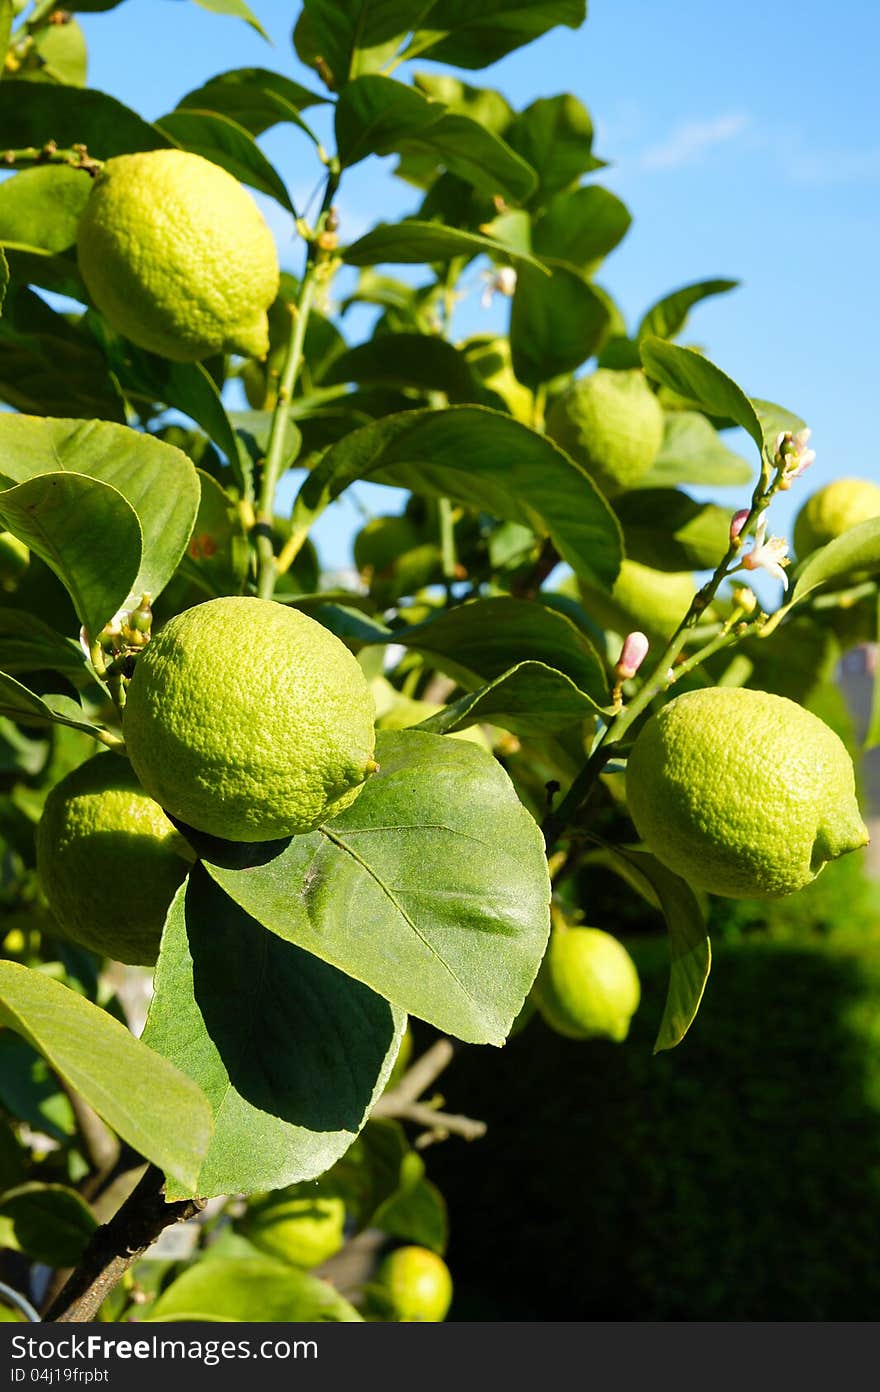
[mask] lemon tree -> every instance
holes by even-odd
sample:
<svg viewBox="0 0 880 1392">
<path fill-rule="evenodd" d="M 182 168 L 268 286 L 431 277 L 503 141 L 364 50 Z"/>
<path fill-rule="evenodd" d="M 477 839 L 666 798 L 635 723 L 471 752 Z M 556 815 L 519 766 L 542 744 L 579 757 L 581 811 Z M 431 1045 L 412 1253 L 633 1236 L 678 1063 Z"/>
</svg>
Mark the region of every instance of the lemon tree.
<svg viewBox="0 0 880 1392">
<path fill-rule="evenodd" d="M 8 6 L 0 117 L 6 176 L 0 185 L 0 662 L 0 1265 L 48 1320 L 440 1321 L 457 1313 L 446 1248 L 456 1222 L 431 1174 L 434 1142 L 479 1141 L 486 1124 L 459 1106 L 455 1051 L 544 1038 L 584 1060 L 647 1018 L 662 1050 L 693 1034 L 710 967 L 706 897 L 795 895 L 837 857 L 862 855 L 866 830 L 832 672 L 852 635 L 876 640 L 880 523 L 876 484 L 842 477 L 811 495 L 809 427 L 790 410 L 747 393 L 703 353 L 677 343 L 691 312 L 735 282 L 699 279 L 661 295 L 632 326 L 612 299 L 604 263 L 628 231 L 631 213 L 603 184 L 591 117 L 579 94 L 543 96 L 517 110 L 479 72 L 559 26 L 584 23 L 584 2 L 484 6 L 303 2 L 287 66 L 237 67 L 231 34 L 249 11 L 236 0 L 199 17 L 230 34 L 230 64 L 153 121 L 84 84 L 84 34 L 111 5 L 90 6 L 88 22 L 41 5 Z M 407 217 L 359 229 L 350 171 L 390 157 L 413 202 Z M 641 991 L 627 942 L 645 912 L 666 928 L 670 963 L 665 1006 Z M 211 1203 L 190 1251 L 158 1266 L 136 1254 L 171 1223 Z M 321 553 L 324 525 L 361 513 L 349 568 L 331 574 Z M 477 282 L 503 307 L 507 331 L 476 333 L 464 295 Z M 772 505 L 788 489 L 801 500 L 793 557 Z M 295 189 L 271 161 L 275 128 L 295 153 Z M 333 1281 L 366 1248 L 372 1263 L 343 1296 Z M 266 199 L 280 207 L 294 235 L 277 250 Z M 76 1269 L 44 1299 L 46 1263 Z M 172 12 L 155 20 L 156 52 L 175 37 Z M 594 889 L 611 881 L 613 911 L 597 915 Z M 738 426 L 749 457 L 726 442 Z"/>
</svg>

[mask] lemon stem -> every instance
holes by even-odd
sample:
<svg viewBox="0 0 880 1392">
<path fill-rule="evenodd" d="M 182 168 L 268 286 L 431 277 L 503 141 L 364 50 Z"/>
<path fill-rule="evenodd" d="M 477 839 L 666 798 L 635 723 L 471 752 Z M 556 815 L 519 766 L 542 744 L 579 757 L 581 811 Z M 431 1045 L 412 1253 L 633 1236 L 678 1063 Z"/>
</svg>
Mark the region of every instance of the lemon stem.
<svg viewBox="0 0 880 1392">
<path fill-rule="evenodd" d="M 0 154 L 0 164 L 10 167 L 20 166 L 57 165 L 65 165 L 82 171 L 94 178 L 103 168 L 104 162 L 89 155 L 85 145 L 77 144 L 69 148 L 58 148 L 54 141 L 50 140 L 41 147 L 34 146 L 3 150 Z"/>
</svg>

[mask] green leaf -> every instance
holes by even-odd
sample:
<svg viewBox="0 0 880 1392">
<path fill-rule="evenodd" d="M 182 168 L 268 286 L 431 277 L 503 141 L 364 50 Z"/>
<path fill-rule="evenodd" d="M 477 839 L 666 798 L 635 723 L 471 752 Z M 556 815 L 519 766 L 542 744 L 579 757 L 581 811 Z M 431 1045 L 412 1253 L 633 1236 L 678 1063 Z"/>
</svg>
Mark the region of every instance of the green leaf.
<svg viewBox="0 0 880 1392">
<path fill-rule="evenodd" d="M 430 391 L 443 391 L 452 403 L 474 402 L 482 396 L 483 392 L 461 352 L 445 340 L 433 335 L 408 333 L 393 333 L 379 336 L 343 353 L 334 359 L 322 378 L 322 386 L 351 382 L 369 385 L 388 384 Z"/>
<path fill-rule="evenodd" d="M 159 131 L 113 97 L 92 89 L 79 89 L 46 83 L 34 84 L 15 79 L 0 82 L 0 127 L 5 147 L 41 146 L 55 133 L 69 132 L 71 139 L 86 144 L 91 155 L 105 160 L 121 154 L 164 148 L 174 143 Z"/>
<path fill-rule="evenodd" d="M 641 488 L 625 493 L 615 500 L 615 509 L 623 530 L 626 555 L 641 564 L 663 571 L 682 571 L 694 569 L 715 569 L 729 548 L 730 510 L 713 504 L 701 503 L 675 488 Z"/>
<path fill-rule="evenodd" d="M 661 298 L 644 315 L 636 332 L 636 339 L 654 335 L 663 339 L 674 338 L 684 329 L 691 309 L 705 298 L 725 293 L 738 288 L 740 281 L 725 279 L 710 279 L 689 285 Z"/>
<path fill-rule="evenodd" d="M 77 1192 L 60 1184 L 25 1183 L 0 1195 L 0 1247 L 23 1253 L 33 1260 L 59 1269 L 77 1264 L 98 1224 L 90 1208 Z"/>
<path fill-rule="evenodd" d="M 0 0 L 0 53 L 5 57 L 10 41 L 16 11 L 12 0 Z M 2 77 L 4 69 L 0 64 L 0 77 Z"/>
<path fill-rule="evenodd" d="M 559 193 L 551 199 L 545 211 L 534 225 L 532 236 L 533 251 L 557 262 L 563 262 L 584 273 L 593 270 L 598 262 L 617 246 L 626 234 L 632 221 L 628 208 L 613 194 L 597 185 Z"/>
<path fill-rule="evenodd" d="M 320 55 L 332 78 L 332 86 L 339 91 L 348 81 L 361 75 L 380 71 L 393 59 L 407 35 L 431 8 L 431 0 L 304 0 L 302 20 L 308 24 L 306 34 L 297 26 L 295 37 L 298 54 L 305 63 L 312 64 L 316 55 Z"/>
<path fill-rule="evenodd" d="M 441 102 L 429 100 L 417 90 L 381 75 L 359 76 L 343 90 L 336 108 L 336 131 L 339 154 L 343 164 L 352 165 L 371 154 L 429 155 L 450 172 L 491 196 L 495 194 L 518 201 L 528 197 L 537 183 L 534 171 L 497 136 L 464 114 L 447 112 Z"/>
<path fill-rule="evenodd" d="M 666 412 L 662 447 L 650 469 L 635 486 L 649 488 L 687 484 L 710 484 L 715 486 L 742 485 L 752 482 L 753 470 L 744 459 L 724 445 L 712 424 L 701 414 L 684 410 Z"/>
<path fill-rule="evenodd" d="M 67 1146 L 75 1134 L 76 1125 L 70 1101 L 46 1062 L 34 1048 L 17 1034 L 5 1030 L 0 1032 L 0 1103 L 10 1116 L 25 1122 L 34 1130 Z"/>
<path fill-rule="evenodd" d="M 1 478 L 38 481 L 38 477 L 60 469 L 90 477 L 122 495 L 134 512 L 143 534 L 143 551 L 140 555 L 132 534 L 126 542 L 132 526 L 122 521 L 114 534 L 108 510 L 119 516 L 118 500 L 89 495 L 98 511 L 108 512 L 107 522 L 84 525 L 84 517 L 68 514 L 66 526 L 61 512 L 57 519 L 63 535 L 62 562 L 68 566 L 68 553 L 81 554 L 95 578 L 108 591 L 121 583 L 121 559 L 126 551 L 137 572 L 127 592 L 115 607 L 148 593 L 157 597 L 173 575 L 186 548 L 198 508 L 200 491 L 195 469 L 188 457 L 171 445 L 123 426 L 97 421 L 40 420 L 29 416 L 0 416 Z M 118 556 L 112 587 L 109 575 L 103 580 L 100 555 Z M 8 508 L 11 489 L 0 496 L 0 510 Z M 59 574 L 57 562 L 40 552 Z M 112 607 L 102 623 L 116 611 Z"/>
<path fill-rule="evenodd" d="M 200 504 L 189 545 L 180 565 L 180 574 L 200 585 L 212 598 L 239 594 L 243 591 L 249 560 L 247 536 L 239 509 L 222 486 L 211 475 L 197 469 L 201 492 Z M 0 661 L 2 661 L 3 644 L 0 636 Z M 2 635 L 2 611 L 0 611 L 0 635 Z"/>
<path fill-rule="evenodd" d="M 11 278 L 20 283 L 39 286 L 84 303 L 88 298 L 73 252 L 55 254 L 28 243 L 13 243 L 7 241 L 3 247 Z"/>
<path fill-rule="evenodd" d="M 0 1022 L 30 1043 L 77 1093 L 134 1149 L 187 1185 L 195 1181 L 210 1135 L 210 1112 L 203 1094 L 188 1078 L 130 1034 L 117 1020 L 68 988 L 41 973 L 8 961 L 0 961 Z"/>
<path fill-rule="evenodd" d="M 419 222 L 413 218 L 394 224 L 381 223 L 351 245 L 340 249 L 341 257 L 350 265 L 369 266 L 385 263 L 404 264 L 420 264 L 426 262 L 443 262 L 459 257 L 469 259 L 482 254 L 498 257 L 505 263 L 510 262 L 516 265 L 538 265 L 533 257 L 514 250 L 502 242 L 492 238 L 431 222 Z"/>
<path fill-rule="evenodd" d="M 272 197 L 295 217 L 295 210 L 283 181 L 248 131 L 229 116 L 190 108 L 173 111 L 156 122 L 157 127 L 183 148 L 207 159 L 223 168 L 239 181 Z"/>
<path fill-rule="evenodd" d="M 647 336 L 641 343 L 640 351 L 645 370 L 650 377 L 693 403 L 710 415 L 729 418 L 746 430 L 761 451 L 764 444 L 764 431 L 754 407 L 740 388 L 715 365 L 696 351 L 666 343 L 662 338 Z"/>
<path fill-rule="evenodd" d="M 699 1009 L 711 967 L 711 942 L 706 934 L 703 914 L 695 895 L 686 882 L 665 867 L 647 852 L 615 848 L 610 855 L 626 872 L 626 876 L 648 900 L 662 911 L 667 923 L 671 961 L 669 986 L 664 1012 L 654 1048 L 655 1053 L 677 1046 L 685 1036 Z"/>
<path fill-rule="evenodd" d="M 37 616 L 22 610 L 0 607 L 0 666 L 6 672 L 33 672 L 45 669 L 68 673 L 75 677 L 82 676 L 86 672 L 85 658 L 79 643 L 69 638 L 63 637 Z"/>
<path fill-rule="evenodd" d="M 357 1230 L 373 1226 L 375 1216 L 385 1203 L 409 1185 L 413 1162 L 416 1161 L 416 1179 L 425 1169 L 409 1146 L 403 1128 L 397 1121 L 381 1118 L 371 1118 L 347 1152 L 322 1179 L 322 1186 L 344 1200 L 347 1213 L 353 1217 Z"/>
<path fill-rule="evenodd" d="M 470 0 L 435 0 L 426 17 L 425 30 L 416 32 L 411 46 L 421 57 L 468 69 L 487 67 L 509 53 L 531 42 L 559 24 L 577 29 L 586 18 L 586 0 L 482 0 L 477 6 Z"/>
<path fill-rule="evenodd" d="M 774 457 L 776 450 L 776 441 L 779 434 L 786 431 L 796 433 L 805 428 L 805 423 L 800 417 L 777 404 L 752 397 L 751 402 L 761 423 L 764 435 L 765 449 L 769 457 Z"/>
<path fill-rule="evenodd" d="M 573 371 L 599 350 L 609 323 L 609 310 L 603 297 L 577 272 L 562 264 L 554 264 L 549 278 L 528 265 L 519 268 L 510 321 L 510 339 L 514 371 L 518 379 L 533 390 L 557 376 Z"/>
<path fill-rule="evenodd" d="M 51 252 L 62 252 L 75 245 L 77 226 L 94 183 L 87 174 L 67 166 L 46 166 L 25 169 L 0 183 L 0 241 L 37 246 Z"/>
<path fill-rule="evenodd" d="M 607 682 L 604 665 L 586 635 L 564 614 L 530 600 L 503 596 L 477 599 L 441 612 L 438 616 L 407 629 L 394 630 L 391 641 L 431 655 L 444 669 L 463 675 L 467 685 L 508 675 L 515 662 L 543 663 L 568 677 L 578 689 L 603 705 L 607 699 Z"/>
<path fill-rule="evenodd" d="M 209 1098 L 214 1115 L 214 1137 L 196 1177 L 168 1194 L 175 1197 L 273 1189 L 316 1177 L 332 1165 L 353 1141 L 390 1074 L 406 1020 L 378 995 L 313 955 L 265 930 L 197 867 L 169 909 L 155 981 L 155 992 L 144 1034 L 144 1042 L 188 1074 Z"/>
<path fill-rule="evenodd" d="M 15 1133 L 7 1120 L 0 1118 L 0 1192 L 11 1188 L 23 1182 L 25 1173 L 25 1150 L 20 1144 Z"/>
<path fill-rule="evenodd" d="M 445 1200 L 436 1186 L 423 1176 L 414 1185 L 392 1197 L 380 1210 L 375 1219 L 375 1226 L 388 1235 L 428 1248 L 441 1255 L 445 1252 L 448 1240 L 448 1220 Z"/>
<path fill-rule="evenodd" d="M 24 542 L 48 564 L 68 590 L 80 621 L 94 636 L 124 603 L 137 576 L 142 549 L 142 534 L 136 513 L 117 489 L 104 482 L 75 473 L 45 473 L 0 492 L 0 524 Z M 10 423 L 31 418 L 3 416 L 2 429 Z"/>
<path fill-rule="evenodd" d="M 314 105 L 326 103 L 327 97 L 315 93 L 279 73 L 259 68 L 243 68 L 219 74 L 181 99 L 177 109 L 194 109 L 212 111 L 231 118 L 253 135 L 258 136 L 278 123 L 290 122 L 304 130 L 311 138 L 315 138 L 299 115 L 300 111 Z"/>
<path fill-rule="evenodd" d="M 359 1322 L 361 1318 L 355 1309 L 327 1283 L 308 1273 L 294 1269 L 287 1263 L 261 1256 L 217 1258 L 190 1266 L 160 1294 L 145 1322 L 275 1322 L 280 1323 Z"/>
<path fill-rule="evenodd" d="M 610 588 L 620 568 L 621 546 L 619 527 L 609 506 L 583 470 L 549 440 L 506 415 L 477 406 L 459 406 L 441 412 L 426 410 L 391 416 L 356 430 L 331 447 L 303 485 L 294 509 L 293 527 L 305 526 L 353 481 L 361 478 L 451 498 L 504 519 L 519 522 L 538 533 L 550 535 L 563 558 L 578 572 Z"/>
<path fill-rule="evenodd" d="M 544 202 L 555 193 L 567 188 L 584 174 L 603 164 L 592 153 L 593 127 L 589 112 L 577 98 L 568 93 L 535 101 L 521 113 L 506 133 L 507 142 L 538 173 L 540 202 Z"/>
<path fill-rule="evenodd" d="M 9 264 L 6 255 L 0 246 L 0 309 L 1 311 L 5 300 L 10 278 Z"/>
<path fill-rule="evenodd" d="M 596 713 L 598 707 L 572 680 L 548 665 L 532 660 L 517 664 L 491 682 L 451 703 L 421 723 L 418 728 L 429 733 L 450 734 L 478 723 L 494 724 L 519 736 L 539 738 L 558 733 Z"/>
<path fill-rule="evenodd" d="M 234 17 L 244 21 L 265 39 L 269 41 L 267 33 L 248 5 L 242 0 L 194 0 L 200 7 L 216 15 Z"/>
<path fill-rule="evenodd" d="M 380 732 L 376 749 L 380 767 L 351 807 L 317 832 L 293 838 L 288 847 L 268 863 L 239 871 L 208 863 L 207 869 L 228 894 L 275 933 L 307 949 L 385 995 L 399 1007 L 469 1042 L 502 1044 L 537 973 L 549 931 L 549 889 L 542 837 L 499 764 L 474 744 L 410 731 Z"/>
<path fill-rule="evenodd" d="M 425 96 L 442 103 L 451 111 L 467 116 L 495 134 L 502 136 L 513 121 L 515 113 L 507 99 L 499 92 L 492 89 L 478 88 L 462 82 L 451 74 L 418 72 L 413 75 L 413 83 Z"/>
<path fill-rule="evenodd" d="M 55 337 L 52 333 L 24 334 L 16 331 L 11 315 L 0 323 L 0 399 L 25 414 L 100 419 L 121 422 L 125 420 L 125 404 L 116 385 L 109 376 L 104 358 L 84 336 L 77 342 L 69 338 Z"/>
<path fill-rule="evenodd" d="M 800 569 L 789 604 L 800 603 L 814 592 L 831 584 L 852 585 L 858 580 L 880 573 L 880 517 L 860 523 L 812 554 Z"/>
<path fill-rule="evenodd" d="M 33 34 L 34 45 L 16 76 L 20 79 L 32 82 L 46 82 L 59 83 L 77 87 L 85 87 L 88 61 L 85 37 L 79 24 L 71 20 L 63 24 L 50 24 Z"/>
</svg>

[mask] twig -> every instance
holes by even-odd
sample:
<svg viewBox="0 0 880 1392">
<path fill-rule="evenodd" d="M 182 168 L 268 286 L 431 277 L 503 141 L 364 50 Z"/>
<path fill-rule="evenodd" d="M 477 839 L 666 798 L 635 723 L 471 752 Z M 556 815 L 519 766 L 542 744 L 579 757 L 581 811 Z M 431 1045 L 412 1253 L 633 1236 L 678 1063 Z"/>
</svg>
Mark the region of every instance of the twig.
<svg viewBox="0 0 880 1392">
<path fill-rule="evenodd" d="M 450 1039 L 442 1038 L 435 1043 L 411 1065 L 397 1085 L 385 1093 L 377 1102 L 372 1112 L 372 1116 L 383 1116 L 398 1115 L 400 1107 L 416 1102 L 439 1077 L 451 1063 L 456 1051 Z"/>
<path fill-rule="evenodd" d="M 119 1157 L 120 1147 L 118 1140 L 93 1109 L 74 1089 L 61 1078 L 61 1085 L 70 1103 L 78 1132 L 93 1173 L 89 1176 L 87 1182 L 98 1183 L 111 1172 Z"/>
<path fill-rule="evenodd" d="M 398 1119 L 413 1122 L 425 1128 L 425 1134 L 433 1141 L 446 1139 L 451 1135 L 456 1135 L 468 1141 L 479 1139 L 486 1134 L 487 1126 L 485 1122 L 462 1115 L 446 1113 L 426 1103 L 415 1102 L 402 1106 L 396 1114 Z M 427 1143 L 423 1135 L 417 1139 L 416 1144 L 420 1149 Z"/>
<path fill-rule="evenodd" d="M 167 1203 L 164 1198 L 164 1176 L 157 1166 L 150 1165 L 130 1197 L 108 1223 L 96 1230 L 79 1265 L 44 1315 L 44 1322 L 89 1322 L 95 1319 L 98 1309 L 127 1270 L 156 1239 L 167 1226 L 193 1217 L 203 1206 L 203 1200 L 191 1199 Z"/>
</svg>

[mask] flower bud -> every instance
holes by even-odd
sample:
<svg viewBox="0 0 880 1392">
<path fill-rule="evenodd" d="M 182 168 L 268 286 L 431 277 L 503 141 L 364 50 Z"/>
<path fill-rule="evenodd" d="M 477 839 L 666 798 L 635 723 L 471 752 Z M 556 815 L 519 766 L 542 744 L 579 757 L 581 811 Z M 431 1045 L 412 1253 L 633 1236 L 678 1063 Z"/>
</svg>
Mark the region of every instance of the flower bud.
<svg viewBox="0 0 880 1392">
<path fill-rule="evenodd" d="M 636 673 L 644 660 L 649 648 L 649 640 L 643 632 L 633 631 L 627 635 L 624 641 L 620 656 L 614 670 L 615 677 L 619 682 L 632 678 Z"/>
<path fill-rule="evenodd" d="M 738 539 L 750 515 L 750 509 L 741 509 L 734 514 L 731 519 L 729 536 L 732 542 Z"/>
</svg>

